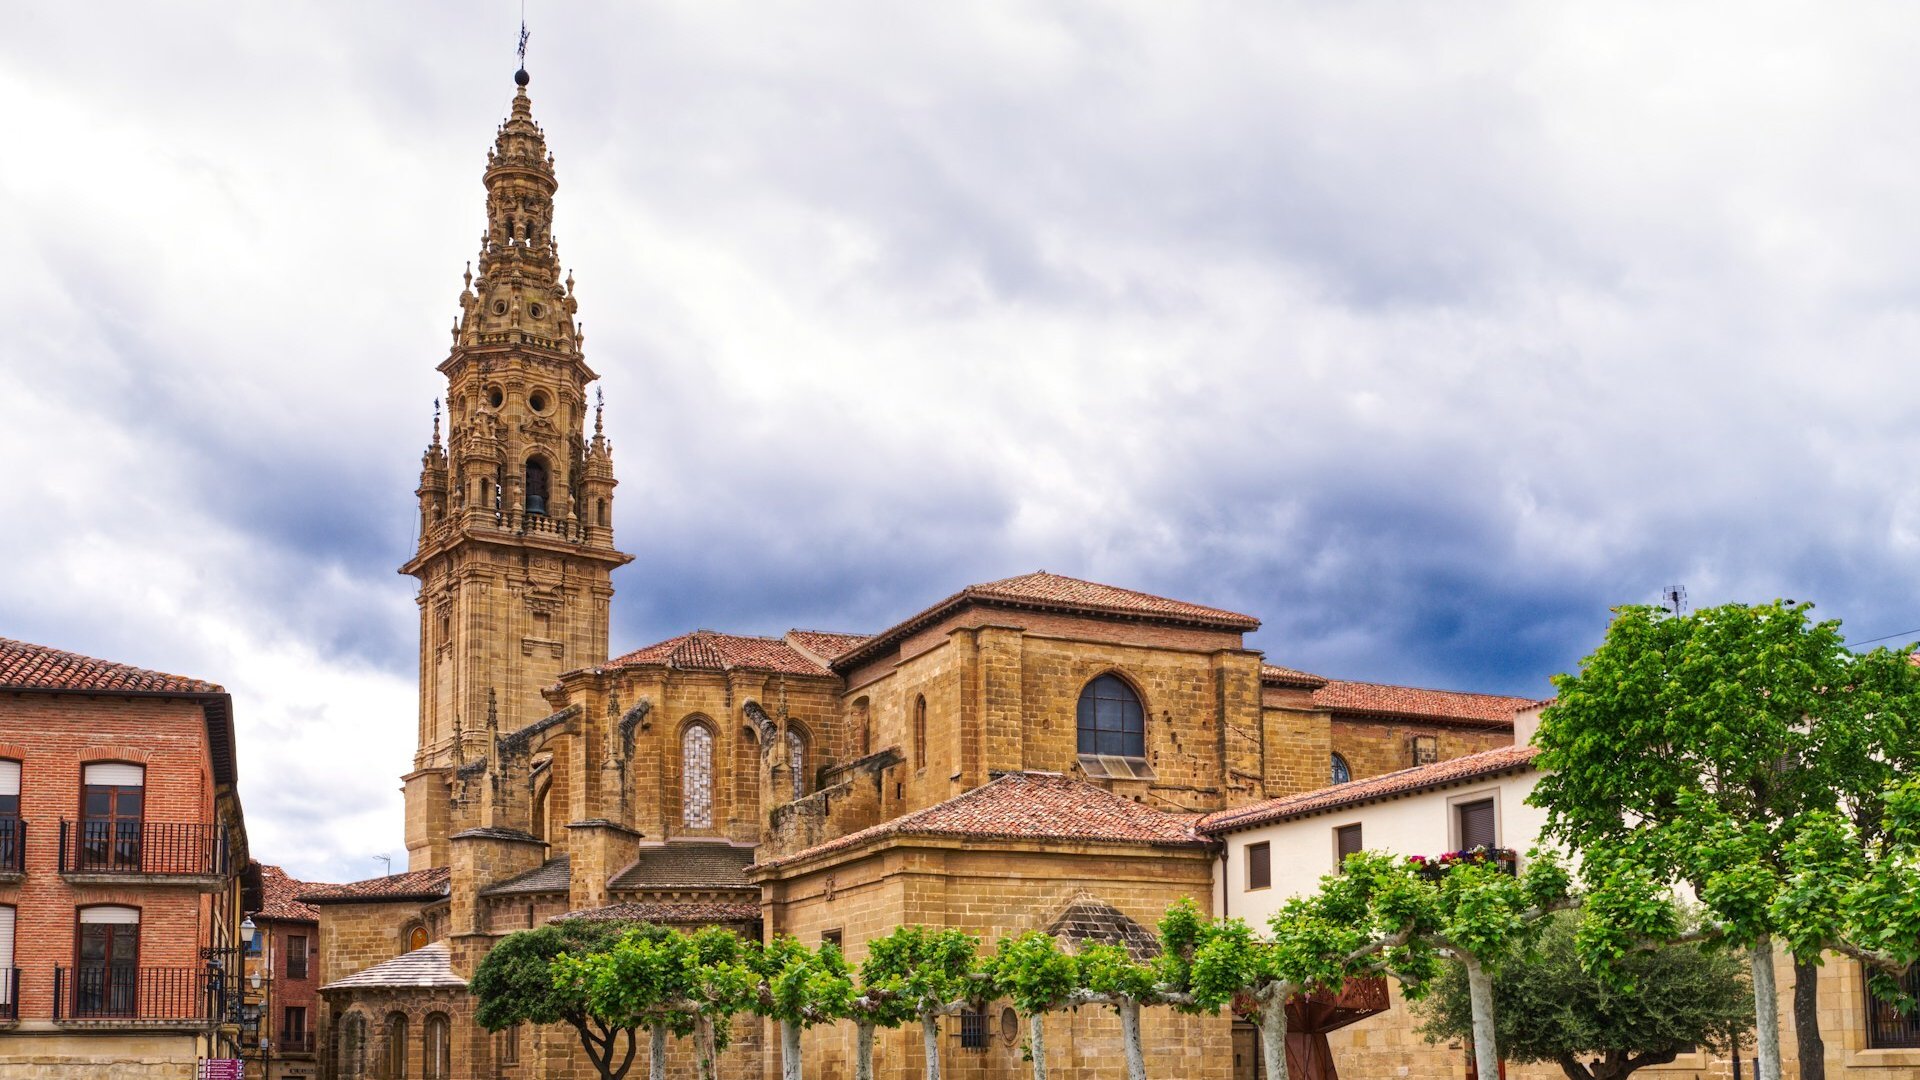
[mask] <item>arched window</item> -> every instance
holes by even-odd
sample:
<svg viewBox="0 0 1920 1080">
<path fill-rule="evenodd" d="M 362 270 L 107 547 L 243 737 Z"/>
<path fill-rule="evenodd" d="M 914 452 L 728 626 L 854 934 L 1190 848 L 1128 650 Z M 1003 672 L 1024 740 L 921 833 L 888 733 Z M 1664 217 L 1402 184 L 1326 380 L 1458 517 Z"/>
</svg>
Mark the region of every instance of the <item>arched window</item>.
<svg viewBox="0 0 1920 1080">
<path fill-rule="evenodd" d="M 406 951 L 411 952 L 425 947 L 429 942 L 429 934 L 427 928 L 423 925 L 415 925 L 408 930 L 406 938 Z"/>
<path fill-rule="evenodd" d="M 927 739 L 927 709 L 924 695 L 917 695 L 913 709 L 913 742 L 916 768 L 924 768 L 927 763 L 928 746 Z"/>
<path fill-rule="evenodd" d="M 450 1080 L 450 1024 L 446 1014 L 436 1013 L 428 1017 L 424 1026 L 424 1037 L 423 1074 L 424 1080 Z"/>
<path fill-rule="evenodd" d="M 607 503 L 605 498 L 597 500 L 597 513 L 598 525 L 605 528 L 609 523 Z"/>
<path fill-rule="evenodd" d="M 1331 755 L 1331 783 L 1336 784 L 1343 784 L 1351 781 L 1352 777 L 1349 765 L 1345 758 L 1340 754 L 1336 752 Z"/>
<path fill-rule="evenodd" d="M 408 1018 L 403 1013 L 394 1013 L 389 1016 L 386 1029 L 385 1080 L 405 1080 L 409 1032 Z"/>
<path fill-rule="evenodd" d="M 526 483 L 525 508 L 528 514 L 546 515 L 549 498 L 549 478 L 547 466 L 543 458 L 534 457 L 527 460 L 525 474 Z"/>
<path fill-rule="evenodd" d="M 792 782 L 792 798 L 797 800 L 805 796 L 807 789 L 806 779 L 807 773 L 807 748 L 805 738 L 799 731 L 789 728 L 786 735 L 788 754 L 788 761 Z"/>
<path fill-rule="evenodd" d="M 1130 686 L 1116 675 L 1106 674 L 1095 679 L 1084 688 L 1078 701 L 1078 753 L 1085 755 L 1103 755 L 1145 759 L 1144 712 L 1138 697 Z"/>
<path fill-rule="evenodd" d="M 713 730 L 702 723 L 691 723 L 684 729 L 682 739 L 682 797 L 683 825 L 688 828 L 699 829 L 711 828 L 713 823 Z"/>
</svg>

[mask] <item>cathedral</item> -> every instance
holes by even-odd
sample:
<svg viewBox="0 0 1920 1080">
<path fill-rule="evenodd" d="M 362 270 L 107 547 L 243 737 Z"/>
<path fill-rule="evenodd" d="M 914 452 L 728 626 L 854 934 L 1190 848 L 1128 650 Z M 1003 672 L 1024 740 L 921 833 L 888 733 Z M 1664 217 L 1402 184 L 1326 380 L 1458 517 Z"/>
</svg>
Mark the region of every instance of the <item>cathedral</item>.
<svg viewBox="0 0 1920 1080">
<path fill-rule="evenodd" d="M 485 1032 L 474 1024 L 466 980 L 502 936 L 561 918 L 628 919 L 838 942 L 857 964 L 869 940 L 905 923 L 966 928 L 987 941 L 1029 929 L 1153 950 L 1151 928 L 1168 905 L 1186 896 L 1221 915 L 1220 848 L 1193 828 L 1200 814 L 1511 743 L 1517 699 L 1339 681 L 1267 663 L 1244 639 L 1260 625 L 1253 616 L 1040 571 L 962 588 L 874 633 L 793 630 L 778 638 L 697 631 L 615 655 L 609 647 L 611 573 L 630 559 L 615 546 L 615 464 L 552 232 L 557 176 L 522 73 L 484 169 L 486 230 L 462 291 L 444 373 L 446 403 L 421 462 L 418 547 L 400 570 L 419 582 L 418 750 L 404 775 L 406 872 L 311 890 L 300 898 L 319 910 L 324 1075 L 339 1078 L 591 1077 L 570 1027 Z M 1202 1080 L 1253 1076 L 1244 1036 L 1230 1021 L 1151 1011 L 1145 1032 L 1155 1074 Z M 999 1002 L 942 1024 L 946 1076 L 1024 1077 L 1024 1021 Z M 1048 1019 L 1053 1076 L 1115 1076 L 1121 1034 L 1110 1012 L 1089 1009 Z M 778 1077 L 778 1041 L 745 1019 L 720 1064 L 723 1077 Z M 852 1025 L 806 1033 L 807 1075 L 823 1080 L 851 1075 Z M 875 1075 L 892 1080 L 923 1075 L 919 1032 L 881 1032 Z M 690 1056 L 674 1047 L 673 1074 L 690 1075 Z"/>
</svg>

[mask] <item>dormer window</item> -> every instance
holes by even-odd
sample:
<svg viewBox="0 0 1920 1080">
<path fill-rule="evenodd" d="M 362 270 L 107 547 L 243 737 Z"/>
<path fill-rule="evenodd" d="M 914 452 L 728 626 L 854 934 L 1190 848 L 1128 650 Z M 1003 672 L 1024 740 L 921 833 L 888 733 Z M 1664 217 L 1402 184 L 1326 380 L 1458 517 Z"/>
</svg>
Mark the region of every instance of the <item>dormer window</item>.
<svg viewBox="0 0 1920 1080">
<path fill-rule="evenodd" d="M 528 514 L 546 515 L 548 511 L 547 507 L 549 496 L 549 480 L 548 469 L 543 459 L 531 457 L 526 464 L 526 492 L 525 507 Z"/>
</svg>

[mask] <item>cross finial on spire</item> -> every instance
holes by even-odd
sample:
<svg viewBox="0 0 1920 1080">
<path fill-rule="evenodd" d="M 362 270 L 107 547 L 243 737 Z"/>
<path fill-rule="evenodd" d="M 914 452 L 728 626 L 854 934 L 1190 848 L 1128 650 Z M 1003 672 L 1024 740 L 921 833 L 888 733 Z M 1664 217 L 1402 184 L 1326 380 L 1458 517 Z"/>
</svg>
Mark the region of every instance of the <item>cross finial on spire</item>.
<svg viewBox="0 0 1920 1080">
<path fill-rule="evenodd" d="M 604 398 L 603 391 L 600 387 L 596 387 L 595 434 L 597 438 L 603 434 L 603 420 Z"/>
<path fill-rule="evenodd" d="M 440 445 L 441 439 L 441 401 L 437 396 L 433 402 L 433 424 L 431 445 L 436 447 Z"/>
<path fill-rule="evenodd" d="M 523 14 L 517 47 L 517 53 L 519 65 L 515 75 L 516 84 L 523 87 L 527 85 L 530 80 L 525 67 L 526 50 L 530 34 L 526 24 L 523 4 Z"/>
</svg>

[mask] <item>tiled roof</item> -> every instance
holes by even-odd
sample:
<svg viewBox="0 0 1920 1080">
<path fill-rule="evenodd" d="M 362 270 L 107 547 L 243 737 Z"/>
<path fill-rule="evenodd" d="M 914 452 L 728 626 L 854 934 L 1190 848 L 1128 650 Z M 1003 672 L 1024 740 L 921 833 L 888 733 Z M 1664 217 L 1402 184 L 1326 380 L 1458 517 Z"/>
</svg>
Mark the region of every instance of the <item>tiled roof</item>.
<svg viewBox="0 0 1920 1080">
<path fill-rule="evenodd" d="M 1217 834 L 1428 790 L 1517 769 L 1530 768 L 1539 748 L 1530 746 L 1500 748 L 1284 797 L 1206 815 L 1197 825 L 1200 833 Z"/>
<path fill-rule="evenodd" d="M 437 867 L 344 884 L 316 886 L 302 890 L 298 898 L 309 904 L 376 902 L 437 899 L 449 895 L 450 870 L 446 867 Z"/>
<path fill-rule="evenodd" d="M 930 807 L 756 866 L 758 870 L 891 836 L 916 836 L 979 839 L 1048 840 L 1129 843 L 1162 846 L 1196 846 L 1206 842 L 1191 829 L 1190 818 L 1177 817 L 1120 797 L 1102 788 L 1054 773 L 1021 772 L 1004 774 L 982 786 Z"/>
<path fill-rule="evenodd" d="M 830 661 L 849 651 L 872 635 L 841 633 L 794 629 L 787 633 L 786 640 L 809 653 L 826 661 Z"/>
<path fill-rule="evenodd" d="M 868 640 L 835 660 L 837 667 L 864 660 L 911 633 L 970 603 L 979 603 L 1036 610 L 1088 614 L 1188 626 L 1246 632 L 1260 628 L 1259 619 L 1247 615 L 1099 583 L 1041 571 L 968 587 Z"/>
<path fill-rule="evenodd" d="M 570 857 L 561 855 L 533 869 L 487 886 L 478 891 L 483 896 L 558 892 L 567 892 L 570 886 Z"/>
<path fill-rule="evenodd" d="M 1073 901 L 1047 928 L 1047 934 L 1059 937 L 1076 946 L 1092 943 L 1120 945 L 1137 960 L 1146 961 L 1159 956 L 1162 951 L 1160 944 L 1154 933 L 1108 903 L 1091 897 L 1082 897 Z"/>
<path fill-rule="evenodd" d="M 754 849 L 721 842 L 677 841 L 641 849 L 635 861 L 617 873 L 607 885 L 612 891 L 633 891 L 667 889 L 753 889 L 744 876 L 745 868 L 753 862 Z"/>
<path fill-rule="evenodd" d="M 1327 685 L 1329 680 L 1323 677 L 1295 669 L 1269 664 L 1263 664 L 1261 670 L 1262 683 L 1272 685 L 1298 687 L 1309 689 L 1317 689 Z"/>
<path fill-rule="evenodd" d="M 293 879 L 277 866 L 264 864 L 260 866 L 263 898 L 261 909 L 250 914 L 260 918 L 293 921 L 317 922 L 320 914 L 316 908 L 299 900 L 298 896 L 309 890 L 331 888 L 327 885 L 305 883 Z"/>
<path fill-rule="evenodd" d="M 465 987 L 468 983 L 452 971 L 448 946 L 443 942 L 436 942 L 365 969 L 323 986 L 322 990 L 365 988 L 406 988 Z"/>
<path fill-rule="evenodd" d="M 591 921 L 628 921 L 661 924 L 709 924 L 751 922 L 762 918 L 758 903 L 641 903 L 625 902 L 556 915 L 550 921 L 586 920 Z"/>
<path fill-rule="evenodd" d="M 1511 726 L 1516 712 L 1535 703 L 1535 699 L 1453 691 L 1437 690 L 1341 680 L 1329 680 L 1313 694 L 1313 705 L 1336 712 L 1414 718 L 1492 726 Z"/>
<path fill-rule="evenodd" d="M 606 662 L 600 670 L 611 670 L 650 665 L 658 665 L 680 670 L 707 671 L 742 670 L 801 675 L 829 675 L 829 671 L 781 639 L 728 635 L 709 630 L 697 631 L 638 649 Z"/>
<path fill-rule="evenodd" d="M 52 648 L 0 637 L 0 689 L 127 691 L 188 694 L 218 694 L 226 692 L 220 686 L 198 679 L 143 669 Z"/>
</svg>

